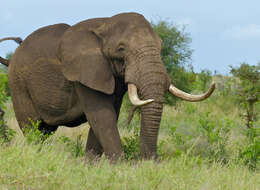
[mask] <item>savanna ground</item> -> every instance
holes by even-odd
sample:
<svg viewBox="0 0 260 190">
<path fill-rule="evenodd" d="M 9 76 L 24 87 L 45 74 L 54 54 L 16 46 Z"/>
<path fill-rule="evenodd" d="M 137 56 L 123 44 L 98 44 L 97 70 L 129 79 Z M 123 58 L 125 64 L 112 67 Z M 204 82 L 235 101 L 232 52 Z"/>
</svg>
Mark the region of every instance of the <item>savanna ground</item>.
<svg viewBox="0 0 260 190">
<path fill-rule="evenodd" d="M 178 101 L 175 106 L 165 105 L 161 123 L 158 146 L 158 151 L 160 159 L 158 163 L 140 160 L 139 139 L 139 129 L 140 119 L 137 111 L 130 125 L 126 125 L 130 107 L 126 100 L 122 108 L 118 125 L 127 161 L 111 164 L 104 157 L 98 162 L 94 164 L 85 164 L 84 159 L 84 148 L 89 128 L 88 123 L 76 128 L 60 127 L 57 132 L 42 143 L 40 134 L 33 129 L 28 131 L 25 138 L 20 132 L 13 111 L 11 101 L 7 101 L 5 118 L 7 125 L 16 132 L 14 136 L 10 142 L 2 142 L 0 147 L 0 189 L 95 189 L 142 189 L 211 190 L 260 190 L 260 164 L 259 121 L 254 123 L 254 130 L 250 130 L 245 127 L 245 122 L 241 116 L 243 112 L 239 106 L 235 103 L 232 91 L 233 86 L 222 83 L 223 77 L 215 78 L 217 85 L 217 89 L 211 97 L 205 101 L 197 103 Z M 260 111 L 259 103 L 256 107 L 256 112 Z"/>
</svg>

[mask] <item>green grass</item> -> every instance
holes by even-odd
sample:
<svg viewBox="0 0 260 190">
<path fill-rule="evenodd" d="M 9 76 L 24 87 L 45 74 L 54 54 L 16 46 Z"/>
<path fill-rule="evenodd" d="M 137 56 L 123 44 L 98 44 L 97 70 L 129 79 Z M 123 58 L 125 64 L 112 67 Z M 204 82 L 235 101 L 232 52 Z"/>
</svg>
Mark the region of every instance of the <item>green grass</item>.
<svg viewBox="0 0 260 190">
<path fill-rule="evenodd" d="M 81 157 L 77 158 L 72 157 L 70 153 L 64 150 L 63 146 L 57 143 L 45 145 L 28 145 L 20 139 L 10 145 L 1 147 L 0 154 L 0 189 L 84 189 L 165 189 L 185 189 L 189 190 L 196 189 L 217 189 L 221 190 L 226 189 L 234 190 L 245 189 L 256 190 L 260 188 L 260 174 L 252 171 L 243 166 L 231 164 L 226 165 L 222 165 L 216 162 L 208 163 L 198 158 L 190 157 L 185 155 L 156 163 L 152 161 L 125 162 L 112 165 L 105 159 L 94 165 L 85 165 Z"/>
<path fill-rule="evenodd" d="M 60 127 L 57 132 L 44 143 L 29 143 L 19 130 L 10 102 L 6 105 L 7 109 L 5 118 L 8 126 L 16 131 L 16 135 L 11 142 L 0 145 L 0 189 L 91 189 L 125 189 L 129 190 L 144 189 L 208 190 L 241 190 L 256 190 L 260 189 L 260 163 L 258 142 L 260 136 L 249 137 L 243 120 L 240 116 L 241 110 L 234 102 L 232 96 L 222 96 L 216 93 L 209 99 L 200 103 L 178 102 L 176 107 L 164 106 L 159 137 L 158 150 L 160 162 L 138 160 L 138 133 L 140 121 L 138 113 L 136 113 L 130 125 L 126 125 L 130 106 L 124 105 L 121 111 L 118 125 L 125 150 L 129 156 L 129 160 L 112 165 L 103 157 L 101 161 L 92 165 L 85 163 L 83 153 L 89 127 L 87 123 L 76 128 Z M 255 127 L 260 128 L 260 121 L 256 121 Z M 259 103 L 255 110 L 260 110 Z"/>
</svg>

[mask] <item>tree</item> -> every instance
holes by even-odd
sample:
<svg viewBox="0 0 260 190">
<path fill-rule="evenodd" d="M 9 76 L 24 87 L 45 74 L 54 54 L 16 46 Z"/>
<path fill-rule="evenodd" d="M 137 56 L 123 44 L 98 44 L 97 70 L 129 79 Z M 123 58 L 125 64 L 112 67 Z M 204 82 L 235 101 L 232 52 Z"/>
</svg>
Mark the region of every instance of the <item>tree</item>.
<svg viewBox="0 0 260 190">
<path fill-rule="evenodd" d="M 162 40 L 162 49 L 161 54 L 162 60 L 174 85 L 183 90 L 187 92 L 191 92 L 192 87 L 191 83 L 195 81 L 196 77 L 193 71 L 193 68 L 190 62 L 191 60 L 192 51 L 190 48 L 191 39 L 188 33 L 185 32 L 185 28 L 180 29 L 173 25 L 165 21 L 160 21 L 156 24 L 152 22 L 152 25 L 154 29 L 158 34 Z M 167 94 L 165 99 L 166 103 L 170 104 L 174 104 L 177 100 L 171 95 Z"/>
<path fill-rule="evenodd" d="M 232 75 L 240 79 L 240 88 L 237 89 L 237 99 L 238 101 L 246 111 L 245 118 L 246 116 L 246 125 L 249 129 L 253 126 L 253 122 L 256 121 L 257 117 L 255 111 L 254 113 L 254 108 L 255 104 L 259 102 L 260 96 L 260 62 L 256 65 L 250 66 L 249 64 L 245 63 L 241 63 L 241 65 L 237 68 L 230 66 L 231 67 L 231 71 L 230 71 Z"/>
</svg>

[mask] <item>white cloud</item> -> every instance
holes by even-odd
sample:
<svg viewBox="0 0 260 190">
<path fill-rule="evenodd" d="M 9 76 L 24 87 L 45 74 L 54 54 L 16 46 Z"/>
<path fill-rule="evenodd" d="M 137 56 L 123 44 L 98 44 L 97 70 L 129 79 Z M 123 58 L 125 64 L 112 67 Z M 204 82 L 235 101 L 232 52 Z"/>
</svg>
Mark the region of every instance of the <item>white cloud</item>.
<svg viewBox="0 0 260 190">
<path fill-rule="evenodd" d="M 260 25 L 254 24 L 248 24 L 250 25 L 242 26 L 234 26 L 229 29 L 228 29 L 224 32 L 224 36 L 225 38 L 229 38 L 241 40 L 248 39 L 260 39 Z"/>
</svg>

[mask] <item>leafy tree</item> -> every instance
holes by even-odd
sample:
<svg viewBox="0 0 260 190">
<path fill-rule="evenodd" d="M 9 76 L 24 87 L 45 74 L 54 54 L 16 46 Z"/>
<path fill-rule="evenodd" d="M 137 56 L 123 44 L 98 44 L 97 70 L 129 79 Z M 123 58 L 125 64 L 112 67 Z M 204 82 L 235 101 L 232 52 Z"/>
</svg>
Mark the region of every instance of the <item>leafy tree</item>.
<svg viewBox="0 0 260 190">
<path fill-rule="evenodd" d="M 191 39 L 188 33 L 185 32 L 185 28 L 180 29 L 173 25 L 165 21 L 160 21 L 156 24 L 152 22 L 153 28 L 158 34 L 162 40 L 162 49 L 161 54 L 163 62 L 165 65 L 172 82 L 176 86 L 181 89 L 185 91 L 190 92 L 192 88 L 192 82 L 194 82 L 196 77 L 195 76 L 192 65 L 190 64 L 192 52 L 190 48 Z M 165 102 L 169 104 L 174 104 L 176 101 L 175 97 L 168 94 L 166 94 Z"/>
<path fill-rule="evenodd" d="M 256 65 L 250 66 L 249 64 L 245 63 L 241 63 L 241 65 L 237 68 L 230 66 L 231 67 L 231 71 L 230 71 L 232 75 L 239 78 L 240 80 L 240 88 L 237 89 L 237 99 L 240 104 L 246 111 L 245 117 L 246 119 L 246 125 L 249 129 L 253 126 L 253 122 L 257 120 L 256 114 L 258 114 L 254 112 L 254 108 L 255 104 L 259 102 L 260 96 L 260 62 Z"/>
</svg>

